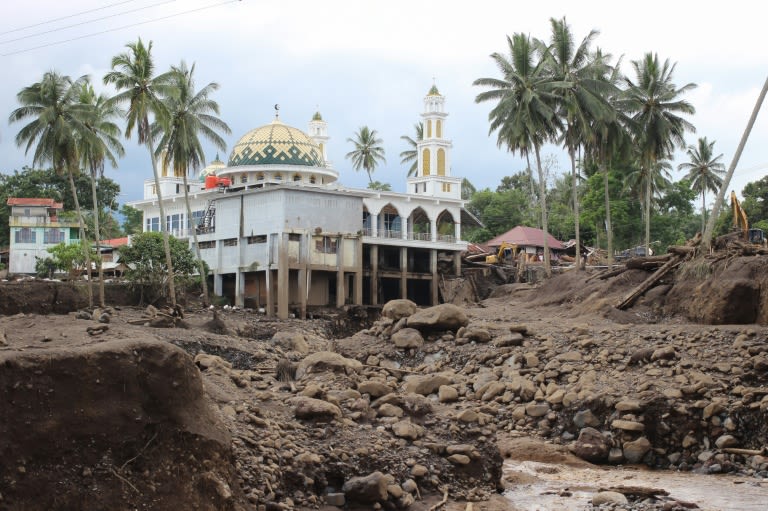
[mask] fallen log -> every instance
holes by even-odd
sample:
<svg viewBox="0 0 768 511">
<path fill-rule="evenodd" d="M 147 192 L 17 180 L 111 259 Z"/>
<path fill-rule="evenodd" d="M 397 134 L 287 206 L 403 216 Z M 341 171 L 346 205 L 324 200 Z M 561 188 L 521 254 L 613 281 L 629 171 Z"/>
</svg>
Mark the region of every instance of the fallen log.
<svg viewBox="0 0 768 511">
<path fill-rule="evenodd" d="M 629 293 L 616 307 L 618 310 L 623 310 L 629 307 L 642 295 L 675 267 L 682 262 L 682 257 L 678 256 L 673 256 L 669 261 L 659 268 L 649 277 L 642 283 Z"/>
<path fill-rule="evenodd" d="M 674 255 L 669 253 L 657 256 L 635 257 L 626 261 L 625 265 L 627 269 L 640 269 L 648 271 L 653 270 L 661 266 L 671 259 Z"/>
<path fill-rule="evenodd" d="M 684 256 L 693 255 L 697 250 L 697 246 L 668 246 L 668 252 L 675 255 Z"/>
<path fill-rule="evenodd" d="M 766 448 L 760 449 L 759 450 L 755 449 L 730 448 L 729 448 L 722 448 L 723 452 L 730 454 L 734 454 L 748 456 L 753 456 L 762 455 L 766 452 Z"/>
</svg>

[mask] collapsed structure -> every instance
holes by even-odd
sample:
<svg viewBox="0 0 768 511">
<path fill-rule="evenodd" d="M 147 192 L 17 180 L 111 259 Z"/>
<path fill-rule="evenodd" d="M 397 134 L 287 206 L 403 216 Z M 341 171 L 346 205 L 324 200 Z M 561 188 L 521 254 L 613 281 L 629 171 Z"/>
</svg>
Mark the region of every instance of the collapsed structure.
<svg viewBox="0 0 768 511">
<path fill-rule="evenodd" d="M 461 274 L 461 254 L 468 244 L 461 240 L 461 225 L 478 223 L 464 208 L 460 178 L 452 176 L 450 162 L 451 141 L 446 136 L 445 98 L 434 85 L 424 99 L 424 137 L 417 143 L 418 163 L 416 175 L 407 179 L 407 193 L 347 188 L 338 183 L 339 174 L 327 159 L 328 128 L 319 111 L 312 116 L 307 133 L 282 123 L 277 114 L 271 123 L 249 131 L 235 143 L 227 163 L 217 160 L 201 171 L 198 180 L 190 181 L 189 192 L 192 214 L 187 218 L 184 202 L 183 176 L 163 168 L 160 186 L 169 234 L 192 242 L 192 229 L 196 229 L 201 256 L 214 276 L 214 291 L 237 305 L 264 309 L 267 314 L 285 318 L 292 312 L 305 318 L 308 306 L 378 305 L 395 298 L 407 298 L 421 305 L 439 304 L 438 260 L 449 261 L 450 274 Z M 144 186 L 144 198 L 130 204 L 143 212 L 145 231 L 160 231 L 160 208 L 154 179 L 147 179 Z"/>
</svg>

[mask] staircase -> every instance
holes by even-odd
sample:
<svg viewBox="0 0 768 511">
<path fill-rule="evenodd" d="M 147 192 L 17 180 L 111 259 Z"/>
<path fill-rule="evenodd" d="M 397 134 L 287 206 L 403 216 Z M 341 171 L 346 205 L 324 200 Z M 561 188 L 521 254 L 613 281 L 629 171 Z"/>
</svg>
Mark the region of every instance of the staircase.
<svg viewBox="0 0 768 511">
<path fill-rule="evenodd" d="M 200 234 L 212 233 L 215 232 L 215 213 L 216 209 L 214 200 L 209 200 L 206 210 L 204 214 L 201 218 L 196 228 L 197 233 Z"/>
</svg>

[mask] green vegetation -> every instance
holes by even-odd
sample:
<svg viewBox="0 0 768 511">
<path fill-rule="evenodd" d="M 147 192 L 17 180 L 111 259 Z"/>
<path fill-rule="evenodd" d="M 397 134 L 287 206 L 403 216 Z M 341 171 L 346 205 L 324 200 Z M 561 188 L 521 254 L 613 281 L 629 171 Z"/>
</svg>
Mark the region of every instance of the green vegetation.
<svg viewBox="0 0 768 511">
<path fill-rule="evenodd" d="M 368 126 L 362 126 L 355 134 L 354 138 L 348 138 L 347 141 L 353 144 L 354 149 L 346 154 L 346 158 L 350 160 L 353 166 L 356 171 L 365 170 L 369 178 L 369 183 L 373 183 L 372 174 L 380 163 L 386 161 L 385 158 L 384 148 L 380 145 L 384 142 L 378 136 L 377 131 L 369 129 Z"/>
</svg>

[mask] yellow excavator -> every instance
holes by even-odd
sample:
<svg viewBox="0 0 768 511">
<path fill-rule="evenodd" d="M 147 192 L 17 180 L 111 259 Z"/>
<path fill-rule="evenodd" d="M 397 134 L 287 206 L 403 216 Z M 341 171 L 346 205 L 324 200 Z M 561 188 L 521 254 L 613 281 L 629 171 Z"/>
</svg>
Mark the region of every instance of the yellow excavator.
<svg viewBox="0 0 768 511">
<path fill-rule="evenodd" d="M 518 246 L 515 244 L 504 242 L 500 245 L 496 254 L 486 256 L 485 262 L 488 264 L 513 264 L 517 256 Z"/>
<path fill-rule="evenodd" d="M 750 229 L 746 213 L 740 204 L 734 191 L 730 195 L 733 217 L 732 229 L 741 233 L 742 240 L 757 246 L 766 247 L 766 239 L 763 230 L 755 228 Z"/>
</svg>

